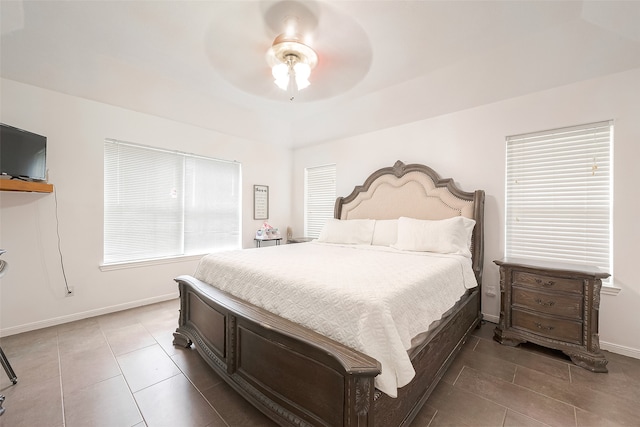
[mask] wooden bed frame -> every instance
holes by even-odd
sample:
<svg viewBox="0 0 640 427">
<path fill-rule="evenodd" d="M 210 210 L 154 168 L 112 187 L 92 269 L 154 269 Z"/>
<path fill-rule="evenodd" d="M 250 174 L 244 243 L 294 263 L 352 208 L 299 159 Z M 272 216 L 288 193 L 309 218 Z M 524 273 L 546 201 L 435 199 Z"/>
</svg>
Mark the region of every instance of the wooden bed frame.
<svg viewBox="0 0 640 427">
<path fill-rule="evenodd" d="M 216 372 L 249 402 L 281 426 L 405 426 L 410 424 L 470 334 L 480 321 L 480 286 L 467 292 L 450 315 L 443 319 L 424 342 L 409 353 L 417 375 L 409 384 L 399 389 L 397 398 L 392 398 L 374 388 L 374 380 L 382 368 L 376 360 L 308 329 L 217 289 L 190 276 L 181 276 L 175 279 L 179 283 L 180 300 L 179 326 L 174 334 L 174 345 L 187 347 L 193 344 L 199 353 Z M 335 217 L 341 219 L 363 218 L 389 219 L 407 216 L 423 219 L 441 219 L 458 215 L 468 216 L 476 220 L 472 241 L 473 270 L 481 286 L 483 262 L 483 226 L 484 192 L 480 190 L 470 193 L 460 190 L 451 179 L 441 179 L 430 167 L 414 164 L 406 165 L 399 161 L 393 166 L 376 171 L 347 197 L 336 199 Z"/>
</svg>

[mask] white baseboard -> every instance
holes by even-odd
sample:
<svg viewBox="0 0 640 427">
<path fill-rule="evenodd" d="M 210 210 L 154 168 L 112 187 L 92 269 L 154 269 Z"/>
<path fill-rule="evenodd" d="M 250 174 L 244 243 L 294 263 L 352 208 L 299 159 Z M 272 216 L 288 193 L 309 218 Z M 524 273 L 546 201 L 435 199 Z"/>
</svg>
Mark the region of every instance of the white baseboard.
<svg viewBox="0 0 640 427">
<path fill-rule="evenodd" d="M 489 322 L 497 324 L 499 323 L 499 316 L 492 315 L 483 313 L 482 315 L 483 319 Z"/>
<path fill-rule="evenodd" d="M 30 331 L 44 328 L 79 320 L 120 311 L 128 309 L 152 304 L 178 298 L 178 292 L 159 296 L 101 308 L 73 314 L 21 325 L 2 329 L 0 329 L 0 337 L 8 336 Z"/>
<path fill-rule="evenodd" d="M 606 350 L 614 353 L 630 357 L 637 359 L 640 359 L 640 350 L 607 342 L 600 341 L 600 347 L 602 350 Z"/>
</svg>

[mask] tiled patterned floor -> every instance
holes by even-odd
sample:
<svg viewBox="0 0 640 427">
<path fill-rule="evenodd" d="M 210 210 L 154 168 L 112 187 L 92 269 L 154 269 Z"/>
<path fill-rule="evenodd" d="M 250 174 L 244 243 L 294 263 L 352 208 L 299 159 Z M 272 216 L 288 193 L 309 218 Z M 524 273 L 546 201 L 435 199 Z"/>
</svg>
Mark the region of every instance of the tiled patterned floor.
<svg viewBox="0 0 640 427">
<path fill-rule="evenodd" d="M 175 300 L 3 338 L 0 343 L 18 376 L 18 383 L 13 386 L 1 370 L 0 393 L 6 396 L 4 415 L 0 416 L 0 427 L 153 426 L 273 426 L 272 422 L 248 404 L 215 375 L 194 350 L 173 348 L 172 334 L 177 324 L 178 302 Z M 488 323 L 477 331 L 454 362 L 412 425 L 421 427 L 446 426 L 640 426 L 640 360 L 607 353 L 609 374 L 594 374 L 570 364 L 564 356 L 534 346 L 504 347 L 491 340 L 494 326 Z"/>
</svg>

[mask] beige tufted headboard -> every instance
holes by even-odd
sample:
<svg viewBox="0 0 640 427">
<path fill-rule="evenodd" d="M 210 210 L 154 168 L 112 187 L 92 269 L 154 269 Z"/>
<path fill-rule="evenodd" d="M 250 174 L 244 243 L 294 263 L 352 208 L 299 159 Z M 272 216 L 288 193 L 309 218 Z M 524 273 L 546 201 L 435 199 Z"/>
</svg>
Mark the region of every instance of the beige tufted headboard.
<svg viewBox="0 0 640 427">
<path fill-rule="evenodd" d="M 411 218 L 436 220 L 459 216 L 463 216 L 474 219 L 476 223 L 473 234 L 471 251 L 474 271 L 479 284 L 481 284 L 483 261 L 483 229 L 484 191 L 480 190 L 471 193 L 460 190 L 451 179 L 441 179 L 437 173 L 427 166 L 418 164 L 405 165 L 402 161 L 397 161 L 394 166 L 380 169 L 368 177 L 362 186 L 357 186 L 349 196 L 337 198 L 335 206 L 334 217 L 338 219 L 395 219 L 402 216 Z"/>
</svg>

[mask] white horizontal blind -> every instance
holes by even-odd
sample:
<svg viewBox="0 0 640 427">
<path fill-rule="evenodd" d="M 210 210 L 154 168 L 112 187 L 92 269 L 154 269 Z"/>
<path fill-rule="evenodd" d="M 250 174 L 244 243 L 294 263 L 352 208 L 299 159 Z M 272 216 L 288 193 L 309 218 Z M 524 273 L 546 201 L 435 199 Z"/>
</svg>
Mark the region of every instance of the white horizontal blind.
<svg viewBox="0 0 640 427">
<path fill-rule="evenodd" d="M 201 254 L 221 249 L 240 248 L 240 165 L 236 163 L 192 156 L 187 154 L 162 150 L 114 140 L 105 140 L 104 147 L 104 263 L 135 261 L 176 256 Z"/>
<path fill-rule="evenodd" d="M 611 238 L 611 224 L 612 166 L 611 157 L 613 130 L 612 120 L 597 123 L 523 135 L 507 137 L 506 194 L 506 256 L 541 259 L 595 266 L 611 274 L 610 242 Z"/>
<path fill-rule="evenodd" d="M 336 164 L 320 166 L 305 169 L 305 236 L 315 238 L 319 237 L 321 231 L 327 219 L 333 218 L 336 198 Z"/>
<path fill-rule="evenodd" d="M 234 249 L 240 247 L 241 238 L 240 187 L 240 164 L 233 162 L 229 162 L 199 157 L 186 157 L 185 211 L 184 231 L 185 245 L 185 253 L 195 254 L 206 253 L 216 250 Z"/>
</svg>

